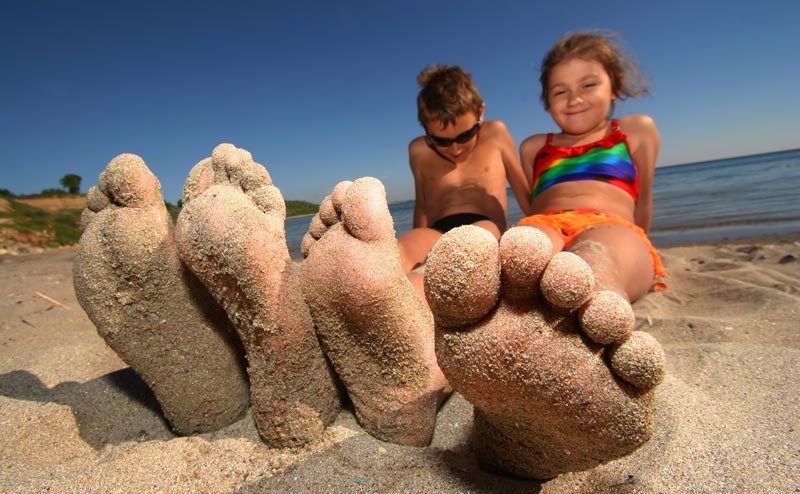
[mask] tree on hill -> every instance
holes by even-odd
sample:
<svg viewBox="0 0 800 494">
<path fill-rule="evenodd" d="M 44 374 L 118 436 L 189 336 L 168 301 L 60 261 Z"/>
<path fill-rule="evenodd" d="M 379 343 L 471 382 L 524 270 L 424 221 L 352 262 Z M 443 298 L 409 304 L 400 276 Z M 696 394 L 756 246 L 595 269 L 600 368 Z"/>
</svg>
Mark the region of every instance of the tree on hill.
<svg viewBox="0 0 800 494">
<path fill-rule="evenodd" d="M 71 194 L 80 194 L 80 184 L 82 179 L 79 175 L 73 174 L 67 174 L 61 178 L 59 182 L 61 186 L 67 190 Z"/>
</svg>

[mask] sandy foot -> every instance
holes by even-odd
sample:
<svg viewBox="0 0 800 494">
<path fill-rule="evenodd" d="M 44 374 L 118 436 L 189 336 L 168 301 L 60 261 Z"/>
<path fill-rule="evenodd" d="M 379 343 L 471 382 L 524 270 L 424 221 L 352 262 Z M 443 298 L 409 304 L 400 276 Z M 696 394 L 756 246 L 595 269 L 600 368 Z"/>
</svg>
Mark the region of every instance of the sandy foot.
<svg viewBox="0 0 800 494">
<path fill-rule="evenodd" d="M 205 289 L 179 259 L 173 238 L 173 228 L 164 204 L 159 182 L 139 156 L 124 153 L 111 161 L 99 178 L 97 187 L 90 188 L 82 219 L 85 230 L 80 240 L 73 264 L 74 287 L 79 302 L 106 342 L 152 389 L 167 419 L 177 433 L 186 434 L 216 430 L 237 420 L 245 413 L 249 399 L 247 381 L 243 369 L 242 349 L 226 316 Z"/>
<path fill-rule="evenodd" d="M 268 172 L 245 151 L 228 144 L 221 144 L 214 149 L 212 157 L 202 161 L 193 168 L 184 186 L 183 207 L 176 226 L 176 239 L 181 257 L 223 306 L 238 332 L 246 350 L 254 417 L 260 433 L 267 445 L 279 447 L 302 445 L 320 437 L 326 426 L 331 423 L 339 409 L 339 397 L 334 375 L 320 348 L 309 311 L 303 300 L 299 279 L 299 270 L 292 262 L 286 246 L 284 229 L 285 205 L 279 190 L 273 186 Z"/>
<path fill-rule="evenodd" d="M 634 340 L 621 353 L 630 373 L 646 375 L 642 389 L 620 379 L 608 366 L 605 347 L 591 340 L 580 330 L 577 314 L 568 311 L 591 297 L 591 271 L 575 256 L 550 255 L 551 244 L 544 234 L 532 228 L 511 228 L 499 242 L 480 228 L 469 226 L 452 230 L 439 241 L 430 254 L 425 277 L 426 295 L 436 322 L 436 353 L 442 369 L 453 387 L 475 406 L 475 447 L 481 462 L 490 468 L 529 478 L 550 478 L 564 472 L 587 469 L 632 452 L 651 437 L 654 415 L 653 396 L 647 376 L 658 382 L 663 374 L 663 353 L 655 340 L 636 332 L 624 341 Z M 545 278 L 551 278 L 551 300 L 559 290 L 569 292 L 562 298 L 569 307 L 555 308 L 536 294 Z M 603 318 L 595 328 L 600 334 L 615 332 L 603 326 L 617 324 L 618 317 Z M 614 315 L 614 302 L 599 301 L 600 312 Z M 615 352 L 622 346 L 616 344 L 608 348 Z M 549 273 L 551 263 L 558 273 Z"/>
<path fill-rule="evenodd" d="M 321 206 L 320 213 L 313 219 L 303 247 L 307 257 L 303 264 L 303 289 L 325 350 L 346 387 L 360 424 L 368 433 L 382 440 L 402 444 L 421 446 L 429 443 L 433 433 L 438 405 L 451 392 L 436 362 L 433 344 L 434 340 L 432 316 L 402 271 L 395 235 L 382 184 L 374 178 L 362 178 L 353 183 L 345 182 L 339 184 Z"/>
</svg>

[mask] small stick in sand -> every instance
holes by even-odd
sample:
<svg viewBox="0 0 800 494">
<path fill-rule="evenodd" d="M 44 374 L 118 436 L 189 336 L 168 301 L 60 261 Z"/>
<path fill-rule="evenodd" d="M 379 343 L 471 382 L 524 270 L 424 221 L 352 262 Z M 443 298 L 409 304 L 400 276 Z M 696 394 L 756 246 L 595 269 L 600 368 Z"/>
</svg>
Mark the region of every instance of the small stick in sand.
<svg viewBox="0 0 800 494">
<path fill-rule="evenodd" d="M 35 294 L 40 297 L 50 302 L 55 304 L 68 310 L 72 309 L 68 306 L 52 298 L 37 291 L 36 290 Z"/>
</svg>

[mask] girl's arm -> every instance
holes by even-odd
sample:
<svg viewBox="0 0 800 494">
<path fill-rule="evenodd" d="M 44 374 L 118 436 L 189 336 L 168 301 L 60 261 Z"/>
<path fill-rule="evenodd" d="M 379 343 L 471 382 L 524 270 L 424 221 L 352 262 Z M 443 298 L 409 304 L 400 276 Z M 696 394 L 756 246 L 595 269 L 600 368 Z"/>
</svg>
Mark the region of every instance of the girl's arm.
<svg viewBox="0 0 800 494">
<path fill-rule="evenodd" d="M 530 206 L 532 202 L 530 194 L 533 183 L 534 165 L 534 160 L 537 153 L 544 145 L 546 141 L 546 134 L 537 134 L 524 139 L 520 146 L 519 152 L 521 164 L 528 190 L 528 196 L 527 201 Z M 532 207 L 529 206 L 530 212 L 526 212 L 526 214 L 533 214 Z"/>
<path fill-rule="evenodd" d="M 632 115 L 620 119 L 620 126 L 622 130 L 628 137 L 639 178 L 639 193 L 634 212 L 635 223 L 646 231 L 650 228 L 652 216 L 653 198 L 653 182 L 655 167 L 660 145 L 660 137 L 653 119 L 646 115 Z"/>
</svg>

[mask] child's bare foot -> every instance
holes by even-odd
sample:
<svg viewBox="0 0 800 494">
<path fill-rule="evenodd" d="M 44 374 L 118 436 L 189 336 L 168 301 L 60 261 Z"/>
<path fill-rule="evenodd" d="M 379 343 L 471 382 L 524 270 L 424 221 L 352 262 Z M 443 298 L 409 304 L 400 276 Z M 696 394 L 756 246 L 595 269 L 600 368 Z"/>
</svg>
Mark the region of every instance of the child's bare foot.
<svg viewBox="0 0 800 494">
<path fill-rule="evenodd" d="M 652 377 L 639 380 L 640 389 L 617 378 L 609 368 L 603 346 L 587 338 L 579 329 L 576 314 L 566 310 L 584 304 L 591 293 L 592 277 L 585 277 L 587 268 L 577 256 L 556 256 L 551 260 L 551 245 L 547 237 L 536 229 L 524 227 L 509 229 L 499 243 L 482 229 L 470 226 L 455 229 L 442 237 L 430 254 L 425 273 L 426 295 L 436 322 L 436 347 L 439 363 L 453 387 L 475 405 L 476 448 L 481 461 L 490 467 L 525 477 L 550 478 L 563 472 L 586 469 L 632 452 L 650 438 L 654 415 L 653 393 L 646 388 L 654 386 L 663 374 L 663 354 L 655 341 L 641 343 L 637 332 L 625 341 L 634 341 L 623 354 L 629 373 Z M 594 332 L 614 334 L 617 317 L 594 316 Z M 567 300 L 570 307 L 554 308 L 537 295 L 546 277 L 550 299 Z M 594 310 L 614 316 L 615 302 L 600 300 Z M 557 293 L 559 283 L 568 293 Z M 548 272 L 554 266 L 558 273 Z"/>
<path fill-rule="evenodd" d="M 248 152 L 223 143 L 215 148 L 211 157 L 197 164 L 192 170 L 184 186 L 183 207 L 176 228 L 176 241 L 182 258 L 224 307 L 242 339 L 247 356 L 254 416 L 260 433 L 267 444 L 280 447 L 301 445 L 318 438 L 328 424 L 334 419 L 339 407 L 339 398 L 334 376 L 320 348 L 309 311 L 303 300 L 298 268 L 292 263 L 286 244 L 284 231 L 285 203 L 263 166 L 254 162 Z"/>
<path fill-rule="evenodd" d="M 107 343 L 152 389 L 166 417 L 176 432 L 186 434 L 215 430 L 239 419 L 246 411 L 249 399 L 247 381 L 244 373 L 241 344 L 223 311 L 179 259 L 173 238 L 173 228 L 156 178 L 138 156 L 124 153 L 111 161 L 99 178 L 98 186 L 90 188 L 82 220 L 85 228 L 73 262 L 73 281 L 78 300 Z"/>
<path fill-rule="evenodd" d="M 325 350 L 346 387 L 361 426 L 376 438 L 395 443 L 420 446 L 430 443 L 439 405 L 451 390 L 437 365 L 433 345 L 433 322 L 430 313 L 412 287 L 401 267 L 396 239 L 382 184 L 374 178 L 362 178 L 353 183 L 341 182 L 323 203 L 318 216 L 313 220 L 303 248 L 307 258 L 303 264 L 303 288 Z"/>
</svg>

